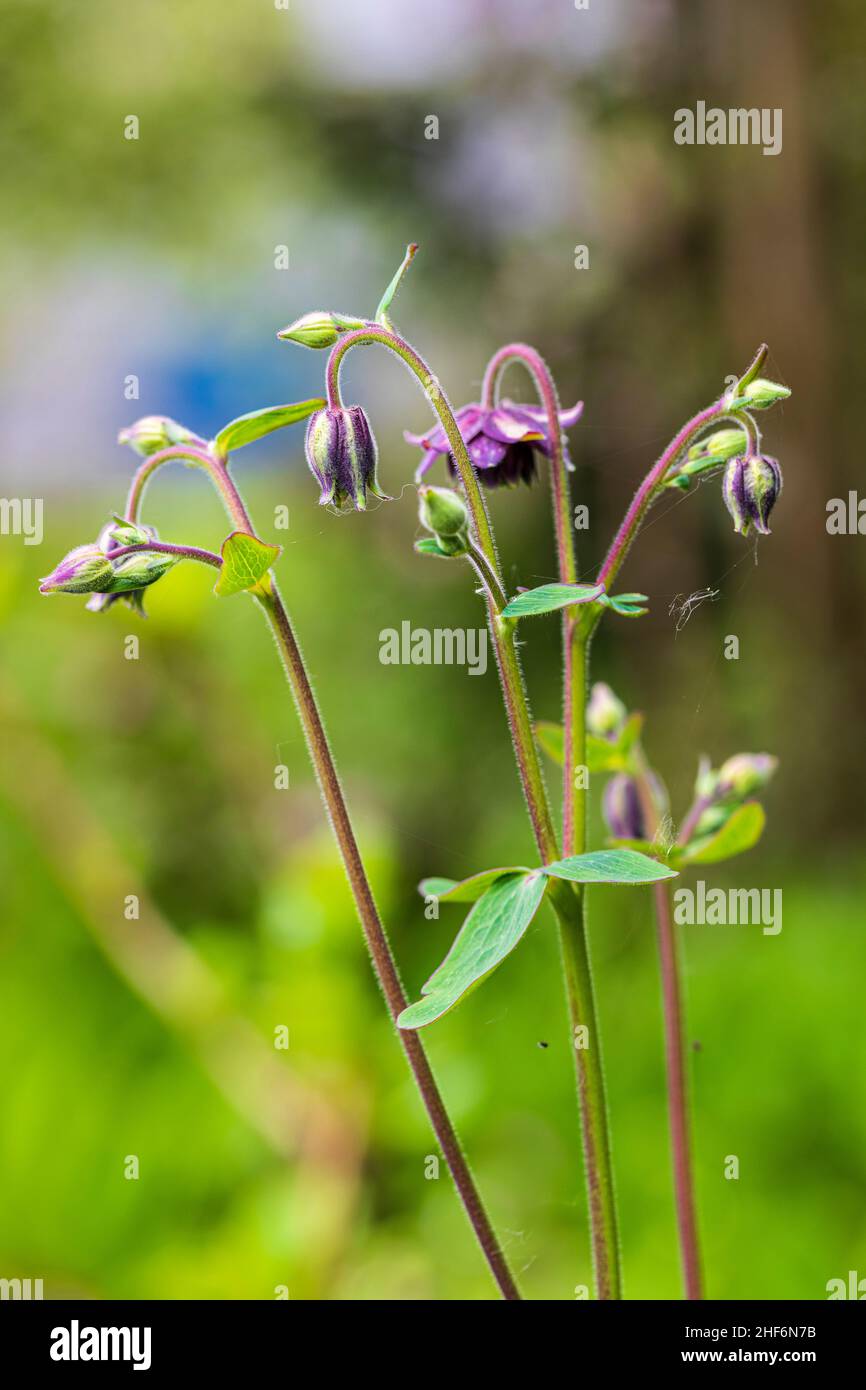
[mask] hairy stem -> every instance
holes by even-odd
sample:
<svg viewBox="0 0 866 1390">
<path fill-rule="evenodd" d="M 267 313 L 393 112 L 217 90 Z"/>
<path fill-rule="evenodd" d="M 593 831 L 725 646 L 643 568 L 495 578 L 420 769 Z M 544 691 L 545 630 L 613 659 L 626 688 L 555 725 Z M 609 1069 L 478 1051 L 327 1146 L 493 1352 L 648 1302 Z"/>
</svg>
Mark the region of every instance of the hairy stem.
<svg viewBox="0 0 866 1390">
<path fill-rule="evenodd" d="M 694 1184 L 691 1160 L 683 996 L 680 957 L 672 915 L 670 886 L 666 882 L 653 885 L 662 996 L 668 1116 L 674 1183 L 675 1206 L 686 1299 L 701 1300 L 702 1292 Z M 648 838 L 658 833 L 659 820 L 649 766 L 638 744 L 635 775 Z M 698 797 L 685 820 L 679 838 L 679 844 L 687 844 L 695 824 L 710 801 Z"/>
<path fill-rule="evenodd" d="M 578 886 L 558 904 L 561 953 L 574 1052 L 589 1203 L 594 1266 L 599 1298 L 622 1297 L 619 1237 L 600 1034 L 588 947 L 585 894 Z M 585 714 L 588 678 L 589 642 L 584 635 L 581 611 L 578 607 L 563 613 L 563 853 L 570 856 L 586 850 L 586 788 L 576 772 L 585 765 Z M 578 581 L 578 565 L 571 507 L 565 441 L 559 418 L 559 401 L 554 379 L 539 352 L 524 343 L 508 344 L 493 356 L 485 372 L 482 400 L 487 406 L 494 404 L 501 375 L 511 363 L 520 363 L 529 373 L 547 417 L 554 526 L 559 577 L 564 584 Z"/>
<path fill-rule="evenodd" d="M 679 455 L 699 432 L 725 414 L 725 398 L 715 402 L 690 420 L 674 438 L 641 483 L 611 544 L 598 574 L 598 581 L 608 588 L 618 573 L 635 538 L 657 487 L 663 482 L 670 468 Z"/>
<path fill-rule="evenodd" d="M 141 552 L 154 552 L 172 555 L 201 562 L 217 569 L 221 568 L 223 562 L 220 556 L 212 552 L 196 547 L 178 545 L 155 541 L 149 541 L 144 543 L 123 546 L 110 550 L 107 554 L 107 558 L 113 561 L 130 554 Z"/>
<path fill-rule="evenodd" d="M 701 1300 L 702 1292 L 694 1187 L 690 1149 L 682 992 L 677 945 L 672 917 L 670 890 L 667 882 L 654 884 L 658 944 L 662 987 L 669 1124 L 674 1180 L 676 1213 L 686 1298 L 690 1300 Z"/>
<path fill-rule="evenodd" d="M 370 887 L 313 689 L 287 612 L 272 575 L 254 593 L 276 639 L 303 728 L 305 738 L 352 893 L 374 969 L 393 1022 L 409 1003 Z M 441 1147 L 468 1218 L 501 1293 L 506 1300 L 517 1300 L 521 1297 L 463 1153 L 422 1044 L 415 1030 L 396 1030 L 432 1126 Z M 218 491 L 235 527 L 255 535 L 249 514 L 225 464 L 206 451 L 179 446 L 148 458 L 134 479 L 127 505 L 127 519 L 135 521 L 145 485 L 160 464 L 180 457 L 203 465 Z"/>
<path fill-rule="evenodd" d="M 482 558 L 486 573 L 491 571 L 501 589 L 501 579 L 492 531 L 482 492 L 457 422 L 444 391 L 426 362 L 411 345 L 391 330 L 372 324 L 343 336 L 331 351 L 326 376 L 329 408 L 336 409 L 342 405 L 339 386 L 341 368 L 347 352 L 356 346 L 375 344 L 385 347 L 405 363 L 423 387 L 429 403 L 445 432 L 464 492 L 470 516 L 472 539 L 480 554 L 473 562 L 477 565 Z M 488 591 L 488 608 L 490 627 L 516 760 L 534 834 L 542 858 L 546 863 L 558 856 L 558 846 L 545 785 L 536 747 L 526 692 L 515 644 L 514 623 L 500 616 L 493 592 Z"/>
</svg>

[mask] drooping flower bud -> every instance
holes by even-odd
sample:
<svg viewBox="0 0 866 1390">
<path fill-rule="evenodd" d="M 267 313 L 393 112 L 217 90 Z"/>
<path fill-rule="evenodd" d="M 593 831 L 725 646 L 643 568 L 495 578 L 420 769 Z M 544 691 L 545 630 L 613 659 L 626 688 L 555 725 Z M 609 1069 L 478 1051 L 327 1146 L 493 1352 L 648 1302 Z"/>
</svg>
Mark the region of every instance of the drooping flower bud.
<svg viewBox="0 0 866 1390">
<path fill-rule="evenodd" d="M 322 409 L 311 416 L 307 428 L 305 446 L 308 465 L 321 488 L 320 505 L 332 504 L 341 509 L 347 504 L 358 510 L 366 509 L 368 492 L 385 500 L 392 500 L 379 489 L 376 476 L 377 452 L 375 440 L 364 410 L 359 406 Z"/>
<path fill-rule="evenodd" d="M 646 827 L 636 781 L 625 773 L 618 773 L 609 779 L 603 792 L 603 812 L 606 823 L 613 837 L 619 839 L 644 839 Z"/>
<path fill-rule="evenodd" d="M 78 547 L 69 552 L 50 575 L 41 580 L 39 587 L 41 593 L 60 592 L 78 594 L 99 592 L 112 576 L 112 565 L 100 547 L 92 544 Z"/>
<path fill-rule="evenodd" d="M 769 534 L 768 518 L 782 488 L 782 476 L 778 461 L 767 456 L 755 454 L 744 457 L 735 457 L 728 463 L 723 482 L 723 499 L 734 521 L 735 531 L 745 536 L 753 526 L 761 534 Z"/>
<path fill-rule="evenodd" d="M 728 759 L 718 771 L 715 792 L 716 799 L 721 800 L 731 798 L 743 800 L 761 790 L 768 784 L 778 765 L 778 760 L 774 755 L 763 754 L 737 754 Z"/>
<path fill-rule="evenodd" d="M 365 327 L 363 320 L 327 311 L 313 311 L 304 315 L 276 334 L 279 339 L 294 342 L 312 349 L 327 349 L 333 347 L 342 334 Z"/>
<path fill-rule="evenodd" d="M 420 502 L 419 517 L 422 525 L 435 536 L 439 551 L 442 555 L 455 556 L 465 554 L 468 548 L 468 511 L 461 497 L 451 489 L 429 486 L 423 486 L 418 489 Z"/>
<path fill-rule="evenodd" d="M 605 682 L 595 682 L 592 687 L 586 711 L 586 720 L 588 732 L 597 737 L 604 738 L 611 738 L 618 734 L 626 720 L 628 712 L 625 706 Z"/>
<path fill-rule="evenodd" d="M 145 457 L 177 444 L 203 442 L 192 432 L 169 417 L 159 416 L 145 416 L 118 434 L 118 443 L 129 445 L 139 454 Z"/>
</svg>

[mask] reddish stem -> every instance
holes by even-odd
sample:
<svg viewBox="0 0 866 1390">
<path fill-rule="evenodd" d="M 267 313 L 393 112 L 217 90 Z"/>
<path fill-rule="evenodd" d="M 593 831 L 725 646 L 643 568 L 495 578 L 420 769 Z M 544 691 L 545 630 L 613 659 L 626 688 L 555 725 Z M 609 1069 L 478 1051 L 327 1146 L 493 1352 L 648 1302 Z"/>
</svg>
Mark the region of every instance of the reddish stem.
<svg viewBox="0 0 866 1390">
<path fill-rule="evenodd" d="M 657 883 L 654 888 L 663 1003 L 669 1122 L 671 1139 L 677 1221 L 687 1300 L 701 1300 L 702 1293 L 695 1204 L 689 1140 L 683 1011 L 674 927 L 671 914 L 670 892 L 667 883 Z"/>
</svg>

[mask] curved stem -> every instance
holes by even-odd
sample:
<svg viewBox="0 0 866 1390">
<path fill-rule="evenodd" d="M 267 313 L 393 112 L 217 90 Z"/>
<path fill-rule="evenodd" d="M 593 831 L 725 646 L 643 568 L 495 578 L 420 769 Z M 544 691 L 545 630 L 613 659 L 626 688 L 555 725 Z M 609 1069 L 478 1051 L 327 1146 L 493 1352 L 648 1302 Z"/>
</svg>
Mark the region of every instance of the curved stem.
<svg viewBox="0 0 866 1390">
<path fill-rule="evenodd" d="M 547 418 L 547 435 L 550 447 L 550 477 L 559 579 L 564 583 L 577 583 L 578 563 L 571 508 L 565 440 L 559 417 L 559 399 L 554 379 L 542 356 L 531 345 L 514 342 L 501 348 L 488 363 L 483 380 L 482 403 L 489 407 L 495 403 L 500 378 L 511 363 L 520 363 L 531 377 Z M 564 672 L 563 693 L 563 726 L 564 730 L 562 851 L 565 856 L 580 852 L 576 826 L 583 817 L 584 788 L 576 786 L 575 772 L 578 765 L 573 731 L 579 704 L 582 710 L 585 699 L 585 678 L 581 687 L 581 655 L 575 650 L 581 639 L 582 617 L 579 609 L 564 610 L 562 619 Z"/>
<path fill-rule="evenodd" d="M 218 569 L 222 567 L 222 558 L 214 553 L 197 547 L 185 546 L 155 541 L 119 547 L 108 552 L 107 558 L 113 561 L 130 554 L 144 551 L 175 555 L 179 557 L 198 561 Z"/>
<path fill-rule="evenodd" d="M 339 409 L 342 405 L 339 386 L 341 367 L 346 354 L 355 346 L 377 344 L 386 348 L 400 358 L 414 374 L 421 385 L 432 408 L 444 429 L 463 485 L 475 538 L 497 576 L 499 572 L 493 537 L 484 498 L 456 420 L 441 385 L 425 361 L 408 342 L 391 330 L 372 323 L 363 328 L 344 335 L 330 352 L 326 374 L 328 409 Z"/>
<path fill-rule="evenodd" d="M 474 541 L 470 541 L 466 557 L 478 576 L 491 604 L 500 612 L 507 605 L 507 596 L 495 572 L 490 565 L 487 558 Z"/>
<path fill-rule="evenodd" d="M 618 1226 L 600 1035 L 587 938 L 585 894 L 576 886 L 569 895 L 562 895 L 558 911 L 561 953 L 575 1057 L 594 1263 L 599 1299 L 622 1297 Z M 571 609 L 563 613 L 563 855 L 579 854 L 586 850 L 586 790 L 576 773 L 586 762 L 585 712 L 588 680 L 589 643 L 583 632 L 581 609 Z M 482 391 L 482 403 L 492 406 L 503 371 L 517 361 L 529 372 L 546 415 L 550 453 L 550 475 L 559 578 L 566 584 L 578 581 L 578 563 L 572 516 L 564 436 L 559 417 L 559 400 L 554 380 L 542 356 L 529 345 L 516 343 L 503 347 L 487 364 Z M 587 1047 L 578 1046 L 585 1032 Z"/>
<path fill-rule="evenodd" d="M 611 544 L 598 574 L 598 582 L 604 584 L 608 589 L 623 563 L 640 527 L 655 490 L 664 480 L 669 469 L 682 451 L 701 430 L 726 413 L 724 398 L 715 402 L 690 420 L 674 438 L 641 483 Z"/>
<path fill-rule="evenodd" d="M 331 351 L 326 374 L 329 409 L 338 409 L 342 407 L 339 385 L 341 367 L 347 352 L 357 345 L 376 344 L 385 347 L 401 359 L 411 370 L 423 387 L 429 403 L 445 432 L 465 493 L 474 541 L 501 589 L 501 581 L 494 540 L 483 495 L 457 422 L 444 392 L 425 360 L 399 335 L 374 323 L 341 338 Z M 513 621 L 500 617 L 493 599 L 489 596 L 488 607 L 491 632 L 514 750 L 536 842 L 543 860 L 547 862 L 558 857 L 557 840 L 534 736 L 525 687 L 515 645 Z"/>
<path fill-rule="evenodd" d="M 276 639 L 303 728 L 307 746 L 342 859 L 374 969 L 393 1021 L 408 1005 L 391 949 L 370 887 L 313 689 L 287 612 L 272 576 L 268 576 L 254 593 Z M 396 1030 L 468 1218 L 501 1293 L 506 1300 L 517 1300 L 521 1297 L 483 1203 L 443 1101 L 425 1051 L 416 1030 Z M 133 482 L 127 506 L 127 519 L 135 521 L 146 482 L 161 464 L 177 458 L 189 458 L 206 468 L 234 525 L 254 535 L 252 520 L 224 462 L 204 451 L 180 448 L 165 450 L 145 461 Z"/>
<path fill-rule="evenodd" d="M 175 461 L 182 461 L 200 466 L 207 472 L 219 493 L 230 518 L 237 529 L 251 532 L 251 524 L 242 499 L 230 476 L 225 462 L 211 454 L 205 446 L 175 445 L 159 451 L 144 459 L 134 475 L 129 489 L 124 516 L 126 520 L 135 522 L 138 518 L 146 487 L 154 474 L 163 464 Z"/>
<path fill-rule="evenodd" d="M 549 894 L 558 919 L 566 966 L 568 1000 L 573 1029 L 586 1028 L 588 1046 L 575 1049 L 591 1220 L 594 1265 L 598 1298 L 620 1298 L 619 1255 L 599 1037 L 584 933 L 582 900 L 573 885 L 557 885 Z M 489 618 L 505 707 L 521 783 L 541 861 L 550 862 L 560 854 L 537 749 L 526 691 L 515 644 L 515 622 L 501 616 L 492 595 L 488 599 Z M 373 325 L 344 336 L 331 351 L 327 373 L 329 408 L 340 408 L 339 375 L 343 359 L 353 345 L 380 343 L 401 358 L 418 378 L 445 432 L 463 485 L 477 547 L 498 580 L 495 544 L 480 486 L 451 407 L 424 359 L 398 335 Z"/>
<path fill-rule="evenodd" d="M 693 1178 L 690 1151 L 682 994 L 677 945 L 672 918 L 669 885 L 665 882 L 654 885 L 660 970 L 662 986 L 669 1123 L 671 1142 L 677 1220 L 686 1296 L 687 1300 L 701 1300 L 702 1292 Z"/>
</svg>

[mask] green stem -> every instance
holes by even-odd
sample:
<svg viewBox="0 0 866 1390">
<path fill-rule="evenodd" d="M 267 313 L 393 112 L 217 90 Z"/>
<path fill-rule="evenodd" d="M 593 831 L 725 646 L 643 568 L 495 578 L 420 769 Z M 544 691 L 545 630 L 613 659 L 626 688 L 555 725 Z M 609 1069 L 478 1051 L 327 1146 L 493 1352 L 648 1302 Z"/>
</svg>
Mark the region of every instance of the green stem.
<svg viewBox="0 0 866 1390">
<path fill-rule="evenodd" d="M 669 883 L 656 883 L 653 888 L 662 1000 L 668 1116 L 676 1216 L 685 1294 L 689 1301 L 703 1298 L 694 1183 L 691 1154 L 682 974 L 680 951 L 671 909 Z M 639 743 L 633 753 L 633 772 L 643 813 L 647 838 L 657 837 L 659 820 L 649 764 Z M 696 823 L 708 801 L 698 798 L 686 820 Z M 685 824 L 678 843 L 687 843 L 691 832 Z"/>
<path fill-rule="evenodd" d="M 621 1261 L 601 1041 L 588 946 L 585 894 L 576 885 L 570 893 L 557 895 L 561 953 L 575 1060 L 589 1205 L 594 1267 L 599 1298 L 622 1298 Z M 588 681 L 589 639 L 584 635 L 581 611 L 578 607 L 563 614 L 563 752 L 563 854 L 582 854 L 586 848 L 586 788 L 576 772 L 586 765 L 585 713 Z M 552 501 L 559 577 L 563 583 L 577 583 L 579 573 L 572 515 L 564 436 L 559 417 L 559 403 L 555 382 L 541 355 L 527 344 L 515 343 L 502 348 L 491 360 L 485 372 L 482 401 L 489 406 L 495 401 L 500 376 L 512 362 L 520 362 L 530 374 L 547 417 Z"/>
<path fill-rule="evenodd" d="M 319 709 L 285 605 L 270 574 L 253 593 L 267 619 L 278 646 L 303 729 L 307 746 L 342 859 L 374 969 L 393 1021 L 409 1005 L 365 870 Z M 504 1300 L 517 1300 L 521 1297 L 483 1203 L 443 1101 L 421 1040 L 415 1030 L 396 1030 L 468 1218 Z M 255 535 L 251 518 L 224 462 L 204 450 L 178 446 L 145 460 L 134 479 L 127 504 L 126 518 L 135 521 L 146 483 L 161 463 L 182 457 L 202 465 L 209 474 L 235 527 Z"/>
<path fill-rule="evenodd" d="M 329 409 L 341 409 L 340 374 L 345 355 L 355 346 L 374 344 L 387 348 L 406 364 L 423 387 L 426 396 L 445 433 L 465 494 L 473 540 L 486 566 L 492 573 L 501 590 L 501 578 L 492 531 L 482 492 L 456 419 L 441 385 L 426 362 L 414 348 L 394 332 L 373 323 L 341 338 L 331 351 L 326 374 Z M 515 623 L 500 616 L 494 596 L 488 590 L 488 609 L 491 632 L 515 755 L 534 835 L 543 861 L 548 862 L 558 857 L 558 846 L 546 789 L 535 743 L 527 697 L 515 644 Z"/>
<path fill-rule="evenodd" d="M 550 901 L 557 915 L 566 970 L 568 1003 L 573 1030 L 586 1028 L 586 1046 L 574 1048 L 583 1132 L 596 1288 L 599 1299 L 622 1297 L 613 1187 L 600 1043 L 585 936 L 582 897 L 574 885 L 555 884 L 550 891 Z M 559 857 L 558 843 L 536 745 L 526 690 L 516 649 L 514 621 L 501 617 L 494 594 L 488 590 L 488 611 L 504 701 L 518 769 L 539 855 L 545 864 Z M 428 399 L 445 432 L 466 495 L 475 544 L 499 583 L 499 575 L 494 540 L 481 490 L 465 444 L 447 398 L 423 358 L 397 334 L 373 325 L 344 336 L 332 350 L 327 369 L 328 407 L 340 409 L 339 375 L 343 359 L 352 346 L 377 342 L 403 359 L 423 386 Z"/>
</svg>

